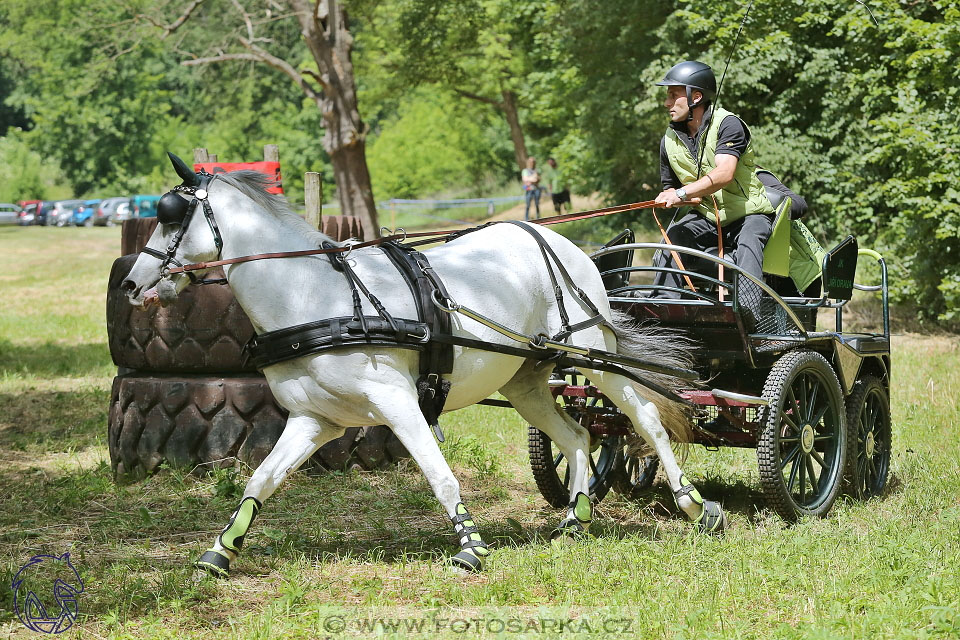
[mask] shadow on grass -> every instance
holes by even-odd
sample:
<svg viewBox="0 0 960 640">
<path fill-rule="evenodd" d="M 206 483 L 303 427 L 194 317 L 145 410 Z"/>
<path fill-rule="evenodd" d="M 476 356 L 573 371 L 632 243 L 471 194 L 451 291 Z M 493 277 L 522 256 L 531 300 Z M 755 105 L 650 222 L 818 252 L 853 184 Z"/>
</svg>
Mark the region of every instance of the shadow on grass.
<svg viewBox="0 0 960 640">
<path fill-rule="evenodd" d="M 81 449 L 106 442 L 110 392 L 108 389 L 87 389 L 69 392 L 57 391 L 28 391 L 16 394 L 0 394 L 0 449 L 27 452 L 32 454 L 61 452 Z"/>
<path fill-rule="evenodd" d="M 7 374 L 32 375 L 44 377 L 73 376 L 85 376 L 95 372 L 100 372 L 114 366 L 107 345 L 103 343 L 93 343 L 70 345 L 47 343 L 34 345 L 28 344 L 17 344 L 5 339 L 0 339 L 0 372 Z"/>
</svg>

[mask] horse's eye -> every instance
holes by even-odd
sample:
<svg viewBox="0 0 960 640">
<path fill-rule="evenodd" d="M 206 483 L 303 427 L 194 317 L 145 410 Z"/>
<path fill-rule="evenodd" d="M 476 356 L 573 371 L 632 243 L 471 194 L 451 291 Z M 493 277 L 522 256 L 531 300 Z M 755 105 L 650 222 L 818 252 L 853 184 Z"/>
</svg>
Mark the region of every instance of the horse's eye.
<svg viewBox="0 0 960 640">
<path fill-rule="evenodd" d="M 173 191 L 170 191 L 163 195 L 159 201 L 157 207 L 157 214 L 158 222 L 165 225 L 181 225 L 185 219 L 189 206 L 189 201 Z"/>
</svg>

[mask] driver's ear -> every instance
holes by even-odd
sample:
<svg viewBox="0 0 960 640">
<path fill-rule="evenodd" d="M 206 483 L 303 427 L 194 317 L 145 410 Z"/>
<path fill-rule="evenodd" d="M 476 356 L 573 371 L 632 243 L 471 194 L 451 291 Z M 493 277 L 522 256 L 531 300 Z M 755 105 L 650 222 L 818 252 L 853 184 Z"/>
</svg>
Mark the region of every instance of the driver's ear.
<svg viewBox="0 0 960 640">
<path fill-rule="evenodd" d="M 692 107 L 699 106 L 702 102 L 704 98 L 704 94 L 701 91 L 695 90 L 691 94 L 694 100 L 693 104 L 688 106 Z"/>
</svg>

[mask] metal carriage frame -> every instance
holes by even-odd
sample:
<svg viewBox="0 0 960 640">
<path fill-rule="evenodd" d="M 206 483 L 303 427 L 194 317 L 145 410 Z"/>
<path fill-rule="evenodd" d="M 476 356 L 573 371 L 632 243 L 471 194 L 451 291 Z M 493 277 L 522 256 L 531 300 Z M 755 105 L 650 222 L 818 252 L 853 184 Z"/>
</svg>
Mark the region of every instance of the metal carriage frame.
<svg viewBox="0 0 960 640">
<path fill-rule="evenodd" d="M 629 229 L 591 256 L 603 276 L 611 305 L 640 321 L 652 321 L 680 331 L 696 341 L 695 368 L 709 387 L 691 387 L 680 394 L 693 406 L 691 443 L 711 448 L 726 447 L 756 448 L 762 487 L 769 506 L 785 519 L 826 515 L 842 490 L 864 499 L 881 493 L 887 482 L 891 450 L 889 293 L 886 262 L 878 252 L 859 248 L 852 235 L 828 252 L 823 261 L 824 294 L 817 298 L 781 295 L 768 283 L 742 271 L 733 263 L 708 253 L 675 245 L 635 242 Z M 570 370 L 558 370 L 553 392 L 568 413 L 592 433 L 590 494 L 601 500 L 611 488 L 629 497 L 640 497 L 653 483 L 658 464 L 655 454 L 633 432 L 628 419 L 590 383 Z M 567 504 L 565 465 L 544 434 L 530 426 L 529 449 L 531 464 L 539 489 L 547 501 L 557 507 Z M 880 292 L 883 317 L 882 333 L 844 333 L 843 314 L 854 290 Z M 721 267 L 730 277 L 723 280 L 709 273 L 633 265 L 634 250 L 665 250 Z M 685 274 L 705 290 L 673 289 L 681 298 L 665 299 L 644 295 L 661 288 L 650 284 L 631 284 L 631 275 L 665 270 Z M 857 260 L 862 256 L 878 263 L 881 284 L 870 286 L 854 282 Z M 834 310 L 834 329 L 817 332 L 816 321 L 819 310 Z"/>
</svg>

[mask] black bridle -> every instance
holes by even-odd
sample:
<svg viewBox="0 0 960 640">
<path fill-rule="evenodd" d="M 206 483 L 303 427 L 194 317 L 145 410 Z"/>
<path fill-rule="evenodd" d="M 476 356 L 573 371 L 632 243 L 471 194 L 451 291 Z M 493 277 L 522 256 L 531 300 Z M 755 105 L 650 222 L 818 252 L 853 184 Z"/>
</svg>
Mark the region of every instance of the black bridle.
<svg viewBox="0 0 960 640">
<path fill-rule="evenodd" d="M 140 252 L 162 260 L 160 271 L 162 278 L 170 276 L 170 264 L 180 267 L 185 266 L 175 256 L 192 219 L 198 207 L 202 207 L 203 213 L 214 237 L 218 261 L 222 255 L 223 241 L 208 198 L 209 186 L 216 177 L 202 170 L 196 173 L 199 182 L 196 186 L 178 185 L 162 197 L 157 209 L 157 217 L 160 224 L 172 224 L 180 226 L 164 253 L 146 246 Z M 227 284 L 227 279 L 199 279 L 192 271 L 185 271 L 192 284 L 206 285 L 211 284 Z M 189 195 L 191 199 L 189 203 L 181 194 Z"/>
</svg>

